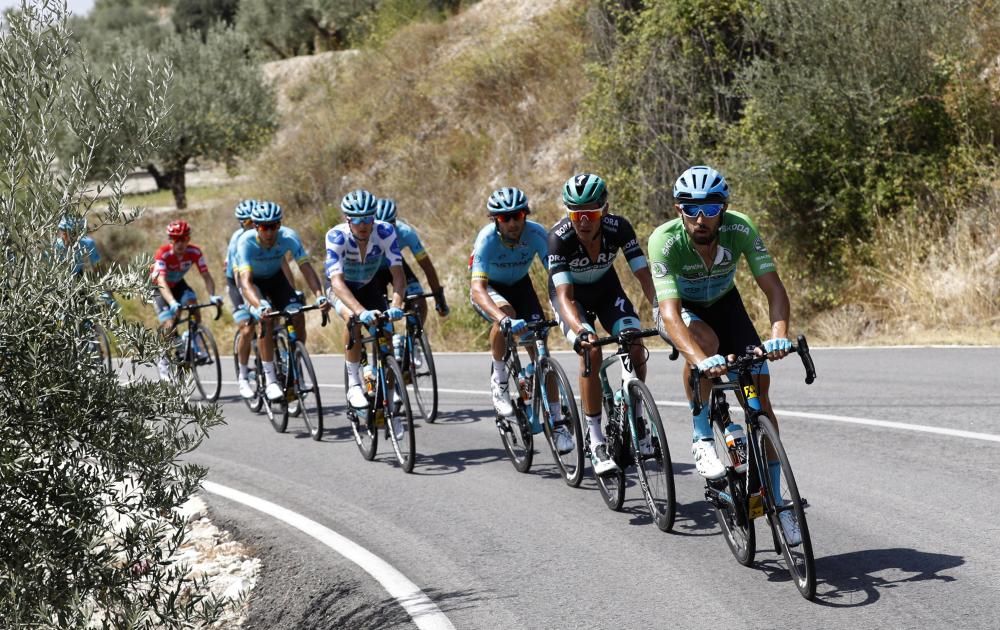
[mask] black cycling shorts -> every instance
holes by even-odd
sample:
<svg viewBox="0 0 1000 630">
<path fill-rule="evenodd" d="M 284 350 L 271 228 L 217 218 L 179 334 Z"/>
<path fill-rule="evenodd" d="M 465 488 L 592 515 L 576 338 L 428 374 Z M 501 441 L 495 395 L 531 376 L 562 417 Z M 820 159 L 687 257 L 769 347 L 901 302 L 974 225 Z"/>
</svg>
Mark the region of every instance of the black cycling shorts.
<svg viewBox="0 0 1000 630">
<path fill-rule="evenodd" d="M 515 311 L 515 318 L 531 322 L 543 321 L 543 311 L 532 283 L 530 276 L 526 274 L 523 278 L 513 284 L 507 285 L 489 281 L 487 285 L 488 294 L 499 307 L 508 305 Z M 492 323 L 493 319 L 473 302 L 473 306 L 477 313 L 488 322 Z"/>
<path fill-rule="evenodd" d="M 298 298 L 294 289 L 289 282 L 284 273 L 280 271 L 269 278 L 263 278 L 253 277 L 253 283 L 259 295 L 263 298 L 268 300 L 274 310 L 281 311 L 292 302 L 299 302 Z"/>
<path fill-rule="evenodd" d="M 703 321 L 714 331 L 719 340 L 718 354 L 725 356 L 729 354 L 742 355 L 748 346 L 760 346 L 761 340 L 746 310 L 738 290 L 734 287 L 716 302 L 708 306 L 701 304 L 682 301 L 682 312 L 685 322 L 689 325 L 692 318 Z"/>
<path fill-rule="evenodd" d="M 407 295 L 423 293 L 423 289 L 418 279 L 404 259 L 402 266 L 406 285 L 404 290 Z M 386 292 L 391 291 L 392 279 L 392 275 L 389 267 L 382 266 L 376 273 L 371 282 L 380 287 L 385 287 Z"/>
<path fill-rule="evenodd" d="M 615 271 L 610 269 L 599 281 L 591 284 L 574 284 L 573 291 L 578 317 L 587 323 L 593 329 L 595 321 L 599 321 L 605 330 L 612 335 L 616 335 L 622 330 L 630 328 L 640 328 L 640 320 L 634 306 L 627 296 Z M 549 297 L 552 308 L 563 332 L 571 343 L 576 342 L 576 332 L 569 329 L 558 307 L 555 285 L 549 280 Z"/>
</svg>

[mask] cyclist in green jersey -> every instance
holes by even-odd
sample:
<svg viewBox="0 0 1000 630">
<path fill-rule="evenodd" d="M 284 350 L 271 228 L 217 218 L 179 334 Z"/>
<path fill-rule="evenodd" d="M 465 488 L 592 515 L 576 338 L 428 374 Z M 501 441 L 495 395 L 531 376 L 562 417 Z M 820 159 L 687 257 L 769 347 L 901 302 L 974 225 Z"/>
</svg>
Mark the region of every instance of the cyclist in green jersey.
<svg viewBox="0 0 1000 630">
<path fill-rule="evenodd" d="M 741 255 L 746 258 L 757 284 L 767 297 L 771 324 L 771 337 L 762 345 L 769 359 L 777 360 L 787 355 L 791 344 L 787 338 L 790 309 L 788 296 L 771 257 L 753 222 L 746 215 L 728 210 L 729 188 L 722 174 L 707 166 L 695 166 L 684 172 L 674 184 L 673 194 L 678 217 L 658 227 L 649 238 L 648 249 L 658 303 L 655 315 L 660 333 L 672 341 L 690 365 L 695 365 L 708 377 L 720 377 L 725 373 L 726 355 L 743 353 L 748 345 L 760 346 L 760 339 L 746 311 L 734 281 L 737 264 Z M 693 419 L 693 453 L 698 473 L 707 478 L 718 478 L 725 474 L 725 468 L 715 452 L 707 405 Z M 755 378 L 763 410 L 774 420 L 774 415 L 768 393 L 769 379 L 766 363 Z M 710 382 L 702 379 L 702 400 L 708 400 Z M 690 402 L 692 395 L 685 365 L 683 382 Z M 780 474 L 780 468 L 772 466 L 772 475 Z M 779 487 L 776 479 L 771 487 Z"/>
</svg>

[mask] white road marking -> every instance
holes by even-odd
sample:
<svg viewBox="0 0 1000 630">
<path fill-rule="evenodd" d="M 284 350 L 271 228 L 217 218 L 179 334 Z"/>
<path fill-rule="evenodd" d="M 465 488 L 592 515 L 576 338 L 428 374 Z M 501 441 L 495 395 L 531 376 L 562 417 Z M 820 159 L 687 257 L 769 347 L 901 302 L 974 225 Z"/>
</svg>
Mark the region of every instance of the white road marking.
<svg viewBox="0 0 1000 630">
<path fill-rule="evenodd" d="M 422 590 L 399 571 L 382 559 L 344 536 L 306 517 L 263 499 L 213 482 L 205 481 L 203 485 L 204 490 L 243 504 L 283 521 L 319 541 L 362 568 L 385 588 L 409 614 L 416 626 L 422 630 L 455 630 L 451 622 Z"/>
<path fill-rule="evenodd" d="M 864 418 L 775 409 L 775 413 L 780 417 L 795 417 L 894 429 L 904 430 L 972 439 L 1000 443 L 1000 435 L 982 433 L 923 425 Z M 482 390 L 452 389 L 439 387 L 437 392 L 450 394 L 491 396 L 490 391 Z M 656 400 L 656 404 L 662 406 L 688 408 L 688 402 Z M 343 385 L 319 384 L 324 388 L 338 388 L 343 389 Z M 227 385 L 236 385 L 235 381 L 222 381 Z M 740 412 L 739 407 L 733 406 L 734 411 Z"/>
</svg>

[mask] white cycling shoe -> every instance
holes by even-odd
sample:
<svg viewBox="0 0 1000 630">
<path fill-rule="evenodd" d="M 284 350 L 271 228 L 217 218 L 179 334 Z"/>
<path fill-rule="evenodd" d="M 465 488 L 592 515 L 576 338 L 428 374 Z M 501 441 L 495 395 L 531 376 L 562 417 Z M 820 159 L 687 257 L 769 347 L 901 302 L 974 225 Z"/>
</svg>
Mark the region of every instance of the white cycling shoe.
<svg viewBox="0 0 1000 630">
<path fill-rule="evenodd" d="M 651 457 L 655 455 L 655 449 L 653 444 L 651 435 L 647 434 L 646 436 L 638 440 L 640 456 Z"/>
<path fill-rule="evenodd" d="M 510 394 L 508 382 L 499 383 L 491 379 L 491 388 L 493 405 L 498 416 L 505 417 L 509 417 L 514 415 L 513 405 Z"/>
<path fill-rule="evenodd" d="M 785 539 L 789 546 L 793 547 L 801 544 L 801 532 L 796 518 L 792 510 L 787 510 L 779 513 L 779 519 Z"/>
<path fill-rule="evenodd" d="M 347 396 L 347 400 L 351 407 L 359 409 L 364 409 L 368 407 L 368 399 L 360 385 L 353 385 L 348 389 Z"/>
<path fill-rule="evenodd" d="M 557 451 L 561 455 L 569 453 L 574 450 L 575 444 L 574 438 L 564 426 L 558 426 L 554 432 L 554 439 Z"/>
<path fill-rule="evenodd" d="M 703 477 L 711 480 L 718 479 L 725 476 L 726 469 L 715 450 L 714 440 L 710 439 L 704 439 L 693 442 L 692 451 L 697 472 Z"/>
<path fill-rule="evenodd" d="M 253 387 L 249 383 L 248 379 L 238 379 L 238 387 L 240 396 L 245 399 L 251 399 L 255 397 L 256 393 Z"/>
<path fill-rule="evenodd" d="M 592 447 L 592 464 L 594 468 L 594 472 L 599 476 L 614 472 L 619 470 L 617 463 L 611 458 L 607 452 L 607 447 L 605 442 Z"/>
<path fill-rule="evenodd" d="M 405 435 L 405 431 L 406 427 L 403 419 L 399 417 L 393 417 L 392 422 L 393 426 L 393 430 L 396 440 L 401 440 Z"/>
<path fill-rule="evenodd" d="M 265 394 L 268 399 L 272 401 L 276 401 L 284 398 L 284 391 L 277 382 L 267 383 L 265 390 Z"/>
</svg>

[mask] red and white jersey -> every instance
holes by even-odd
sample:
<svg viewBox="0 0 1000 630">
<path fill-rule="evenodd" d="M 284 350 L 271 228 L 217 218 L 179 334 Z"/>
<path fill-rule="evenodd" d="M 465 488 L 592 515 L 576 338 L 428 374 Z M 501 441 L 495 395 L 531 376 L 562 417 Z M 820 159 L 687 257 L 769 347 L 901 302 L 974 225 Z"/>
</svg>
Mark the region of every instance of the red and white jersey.
<svg viewBox="0 0 1000 630">
<path fill-rule="evenodd" d="M 192 266 L 196 265 L 200 273 L 206 273 L 208 269 L 202 251 L 196 246 L 189 244 L 184 252 L 179 255 L 174 253 L 172 244 L 168 243 L 161 246 L 156 252 L 151 270 L 150 277 L 154 280 L 159 277 L 164 277 L 168 286 L 172 287 L 178 283 Z"/>
</svg>

